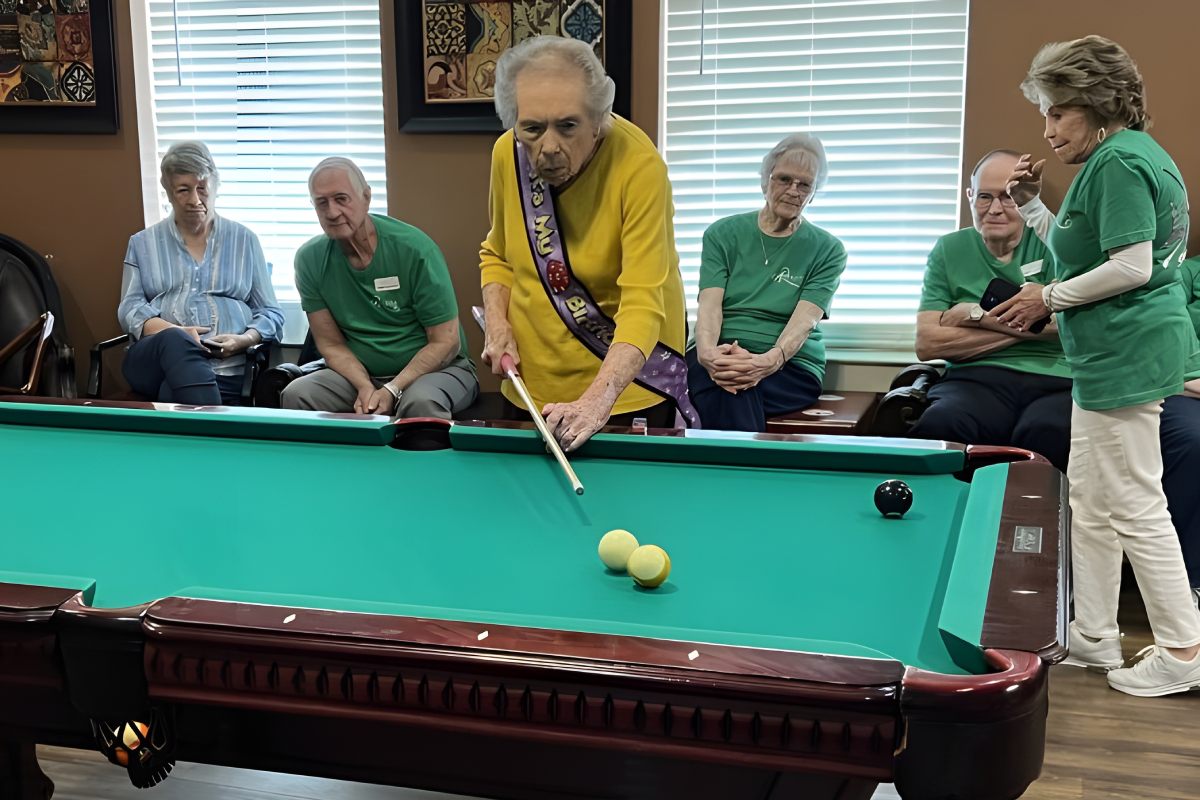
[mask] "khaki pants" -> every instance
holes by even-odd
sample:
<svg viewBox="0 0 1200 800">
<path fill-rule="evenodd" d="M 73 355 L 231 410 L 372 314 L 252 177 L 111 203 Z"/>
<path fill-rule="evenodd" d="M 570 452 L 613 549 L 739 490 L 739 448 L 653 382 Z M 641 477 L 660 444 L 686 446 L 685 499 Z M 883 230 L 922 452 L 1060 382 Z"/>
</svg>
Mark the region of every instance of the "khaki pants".
<svg viewBox="0 0 1200 800">
<path fill-rule="evenodd" d="M 396 417 L 431 417 L 450 419 L 452 415 L 467 408 L 478 397 L 478 382 L 469 360 L 464 356 L 442 370 L 422 376 L 405 389 L 392 415 Z M 281 407 L 289 409 L 335 412 L 351 412 L 358 393 L 349 381 L 332 369 L 324 368 L 295 380 L 286 387 L 280 397 Z M 372 377 L 374 385 L 379 387 L 394 376 Z"/>
</svg>

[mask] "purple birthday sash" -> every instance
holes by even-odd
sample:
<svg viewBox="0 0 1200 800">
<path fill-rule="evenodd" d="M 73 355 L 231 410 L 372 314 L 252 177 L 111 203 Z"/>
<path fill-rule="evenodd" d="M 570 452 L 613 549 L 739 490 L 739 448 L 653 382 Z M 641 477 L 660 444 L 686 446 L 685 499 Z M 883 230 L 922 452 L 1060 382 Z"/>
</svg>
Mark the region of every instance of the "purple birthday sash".
<svg viewBox="0 0 1200 800">
<path fill-rule="evenodd" d="M 588 290 L 571 271 L 560 233 L 551 191 L 530 163 L 525 147 L 513 137 L 518 183 L 528 240 L 536 269 L 552 305 L 570 332 L 596 357 L 603 361 L 612 343 L 617 323 L 602 312 Z M 659 341 L 633 382 L 673 402 L 689 427 L 700 428 L 700 420 L 687 394 L 687 364 L 682 355 Z"/>
</svg>

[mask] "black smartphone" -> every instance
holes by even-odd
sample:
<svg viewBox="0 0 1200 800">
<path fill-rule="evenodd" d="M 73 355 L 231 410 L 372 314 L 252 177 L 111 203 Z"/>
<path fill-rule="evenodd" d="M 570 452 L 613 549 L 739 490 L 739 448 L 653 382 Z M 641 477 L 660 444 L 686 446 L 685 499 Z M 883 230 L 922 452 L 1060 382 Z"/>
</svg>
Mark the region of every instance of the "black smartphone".
<svg viewBox="0 0 1200 800">
<path fill-rule="evenodd" d="M 1014 296 L 1020 291 L 1020 287 L 1002 278 L 994 278 L 988 285 L 978 303 L 985 311 L 989 311 Z M 1030 325 L 1029 331 L 1035 334 L 1040 333 L 1051 320 L 1051 315 L 1047 315 Z"/>
<path fill-rule="evenodd" d="M 213 341 L 208 339 L 205 339 L 200 341 L 208 352 L 209 357 L 219 357 L 222 345 Z"/>
</svg>

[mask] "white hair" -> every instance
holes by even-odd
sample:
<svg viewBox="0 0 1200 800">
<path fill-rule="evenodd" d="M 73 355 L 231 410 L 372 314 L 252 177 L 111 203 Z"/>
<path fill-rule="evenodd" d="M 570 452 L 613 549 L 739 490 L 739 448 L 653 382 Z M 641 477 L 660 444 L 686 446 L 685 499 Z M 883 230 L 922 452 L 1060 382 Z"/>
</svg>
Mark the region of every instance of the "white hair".
<svg viewBox="0 0 1200 800">
<path fill-rule="evenodd" d="M 828 165 L 825 150 L 819 138 L 810 134 L 796 133 L 786 137 L 770 150 L 763 159 L 760 171 L 762 192 L 766 193 L 769 180 L 779 160 L 789 153 L 797 152 L 806 154 L 813 160 L 815 171 L 813 186 L 814 191 L 821 188 L 826 182 L 828 175 Z"/>
<path fill-rule="evenodd" d="M 334 156 L 323 159 L 311 171 L 308 181 L 309 192 L 312 193 L 313 184 L 318 174 L 328 170 L 340 170 L 345 172 L 353 188 L 365 197 L 369 191 L 369 186 L 363 173 L 356 163 L 350 159 L 345 157 Z"/>
<path fill-rule="evenodd" d="M 170 181 L 172 177 L 182 175 L 194 175 L 201 180 L 208 180 L 210 192 L 215 192 L 219 181 L 219 174 L 212 156 L 206 145 L 198 141 L 182 141 L 171 145 L 163 157 L 160 166 L 160 182 L 164 189 L 171 191 Z"/>
<path fill-rule="evenodd" d="M 496 111 L 505 128 L 512 128 L 517 124 L 516 79 L 521 71 L 535 62 L 556 60 L 561 64 L 578 68 L 584 77 L 588 110 L 594 120 L 600 120 L 611 112 L 615 95 L 615 83 L 605 72 L 592 47 L 581 41 L 557 36 L 545 35 L 527 39 L 504 52 L 498 60 L 496 68 L 494 99 Z"/>
</svg>

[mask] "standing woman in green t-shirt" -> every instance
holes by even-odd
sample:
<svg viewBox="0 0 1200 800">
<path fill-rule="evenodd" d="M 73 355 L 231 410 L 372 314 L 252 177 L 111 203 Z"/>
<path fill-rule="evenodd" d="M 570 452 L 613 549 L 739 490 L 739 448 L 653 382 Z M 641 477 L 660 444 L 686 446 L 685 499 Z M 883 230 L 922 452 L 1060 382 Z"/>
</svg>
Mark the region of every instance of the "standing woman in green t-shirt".
<svg viewBox="0 0 1200 800">
<path fill-rule="evenodd" d="M 819 396 L 825 368 L 825 350 L 817 324 L 826 316 L 846 263 L 846 252 L 839 239 L 802 217 L 803 210 L 827 178 L 828 168 L 823 144 L 814 135 L 794 134 L 781 141 L 763 159 L 760 175 L 765 202 L 761 209 L 717 220 L 704 232 L 701 261 L 699 303 L 694 346 L 687 352 L 689 393 L 706 429 L 764 432 L 767 418 L 812 406 Z"/>
<path fill-rule="evenodd" d="M 1021 89 L 1046 115 L 1045 137 L 1061 162 L 1083 166 L 1069 188 L 1056 220 L 1038 199 L 1043 161 L 1031 165 L 1028 155 L 1017 164 L 1009 188 L 1025 219 L 1047 242 L 1055 258 L 1057 280 L 1047 285 L 1026 284 L 1016 297 L 993 310 L 999 320 L 1022 330 L 1052 311 L 1058 313 L 1060 335 L 1074 379 L 1071 447 L 1069 468 L 1075 617 L 1069 634 L 1072 662 L 1101 669 L 1122 666 L 1117 616 L 1122 553 L 1130 558 L 1156 643 L 1136 665 L 1107 673 L 1111 687 L 1137 696 L 1158 696 L 1200 687 L 1200 613 L 1194 604 L 1163 489 L 1159 428 L 1163 399 L 1183 390 L 1185 363 L 1197 347 L 1178 274 L 1188 240 L 1188 199 L 1180 173 L 1170 156 L 1144 131 L 1149 124 L 1141 75 L 1129 55 L 1116 43 L 1095 35 L 1072 41 L 1047 45 L 1035 56 Z"/>
</svg>

